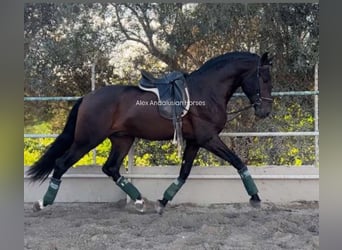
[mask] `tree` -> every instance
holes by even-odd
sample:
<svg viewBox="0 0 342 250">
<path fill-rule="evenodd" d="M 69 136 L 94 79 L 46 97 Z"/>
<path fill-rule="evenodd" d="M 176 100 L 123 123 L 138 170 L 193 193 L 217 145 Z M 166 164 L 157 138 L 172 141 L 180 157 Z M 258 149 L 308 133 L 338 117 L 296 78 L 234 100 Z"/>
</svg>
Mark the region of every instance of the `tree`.
<svg viewBox="0 0 342 250">
<path fill-rule="evenodd" d="M 25 56 L 24 60 L 25 68 L 25 83 L 24 94 L 30 96 L 81 96 L 87 93 L 91 90 L 91 64 L 95 62 L 98 87 L 108 84 L 112 81 L 113 75 L 113 67 L 109 64 L 111 48 L 116 43 L 116 39 L 111 28 L 102 20 L 95 20 L 92 16 L 101 16 L 103 10 L 103 6 L 98 4 L 82 5 L 54 4 L 27 4 L 25 7 Z M 51 119 L 55 114 L 53 110 L 57 108 L 69 111 L 70 105 L 66 104 L 46 103 L 38 106 L 36 103 L 31 103 L 25 106 L 28 110 L 25 114 L 31 113 L 30 110 L 35 110 L 36 115 L 43 121 Z M 31 116 L 25 115 L 25 123 L 36 122 Z M 63 124 L 57 124 L 58 127 Z"/>
</svg>

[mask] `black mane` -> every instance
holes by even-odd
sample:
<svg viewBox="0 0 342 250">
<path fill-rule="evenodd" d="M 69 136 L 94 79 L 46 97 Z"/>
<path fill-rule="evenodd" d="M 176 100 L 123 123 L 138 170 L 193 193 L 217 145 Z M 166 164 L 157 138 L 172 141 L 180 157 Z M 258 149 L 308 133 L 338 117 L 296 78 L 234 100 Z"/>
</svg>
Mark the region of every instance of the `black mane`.
<svg viewBox="0 0 342 250">
<path fill-rule="evenodd" d="M 198 70 L 194 71 L 194 73 L 197 72 L 203 72 L 210 69 L 214 67 L 220 67 L 221 64 L 226 64 L 232 61 L 239 60 L 237 59 L 255 58 L 259 57 L 258 55 L 250 52 L 229 52 L 227 53 L 226 53 L 210 59 L 201 66 Z"/>
</svg>

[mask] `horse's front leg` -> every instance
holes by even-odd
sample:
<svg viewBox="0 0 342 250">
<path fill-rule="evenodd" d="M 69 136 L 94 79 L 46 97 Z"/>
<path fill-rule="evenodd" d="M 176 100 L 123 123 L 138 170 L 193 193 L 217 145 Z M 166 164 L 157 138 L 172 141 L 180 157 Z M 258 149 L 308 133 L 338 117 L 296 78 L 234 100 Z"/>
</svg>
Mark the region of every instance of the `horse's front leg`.
<svg viewBox="0 0 342 250">
<path fill-rule="evenodd" d="M 237 170 L 242 180 L 244 185 L 247 192 L 251 197 L 250 200 L 250 204 L 253 206 L 260 206 L 260 199 L 258 195 L 258 190 L 251 175 L 248 170 L 247 166 L 243 163 L 241 159 L 226 146 L 219 137 L 220 136 L 216 135 L 202 145 L 205 148 L 216 155 L 232 164 Z"/>
<path fill-rule="evenodd" d="M 156 204 L 156 211 L 160 214 L 162 214 L 163 210 L 168 202 L 172 200 L 176 194 L 178 192 L 185 182 L 189 175 L 195 158 L 199 149 L 199 145 L 194 142 L 190 140 L 186 141 L 186 146 L 184 152 L 179 176 L 178 177 L 165 191 L 162 200 L 158 200 Z"/>
</svg>

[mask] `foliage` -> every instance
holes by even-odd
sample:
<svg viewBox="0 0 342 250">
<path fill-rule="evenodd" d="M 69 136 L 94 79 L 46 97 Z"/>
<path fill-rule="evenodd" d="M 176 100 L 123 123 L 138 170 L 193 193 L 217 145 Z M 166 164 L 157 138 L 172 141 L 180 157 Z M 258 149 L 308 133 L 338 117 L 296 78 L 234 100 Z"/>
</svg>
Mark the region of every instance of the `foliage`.
<svg viewBox="0 0 342 250">
<path fill-rule="evenodd" d="M 167 71 L 178 70 L 189 72 L 197 68 L 210 58 L 231 51 L 239 50 L 260 53 L 268 51 L 274 56 L 272 74 L 275 91 L 314 90 L 314 67 L 318 60 L 318 48 L 319 42 L 318 17 L 319 5 L 306 3 L 244 4 L 202 3 L 191 4 L 179 3 L 116 3 L 68 4 L 28 3 L 24 9 L 24 67 L 25 73 L 24 96 L 81 96 L 91 91 L 91 65 L 95 64 L 96 88 L 110 84 L 136 84 L 140 76 L 139 69 L 145 69 L 157 75 Z M 312 137 L 252 138 L 230 137 L 222 140 L 249 165 L 299 165 L 314 164 L 314 141 Z M 280 97 L 275 99 L 273 115 L 265 120 L 259 121 L 255 119 L 251 110 L 243 113 L 236 119 L 227 123 L 223 132 L 250 131 L 314 131 L 313 97 Z M 61 131 L 72 102 L 25 102 L 24 120 L 26 133 L 57 133 Z M 180 164 L 176 149 L 170 142 L 151 142 L 137 140 L 135 150 L 135 164 L 142 166 Z M 25 139 L 25 164 L 31 165 L 53 139 Z M 196 165 L 220 166 L 228 164 L 202 149 L 195 161 Z M 110 142 L 107 140 L 97 147 L 96 163 L 100 165 L 104 163 L 110 150 Z M 228 105 L 228 110 L 236 110 L 248 104 L 245 98 L 234 98 Z M 91 152 L 81 159 L 76 165 L 92 164 L 93 156 Z M 129 161 L 125 158 L 124 165 Z"/>
</svg>

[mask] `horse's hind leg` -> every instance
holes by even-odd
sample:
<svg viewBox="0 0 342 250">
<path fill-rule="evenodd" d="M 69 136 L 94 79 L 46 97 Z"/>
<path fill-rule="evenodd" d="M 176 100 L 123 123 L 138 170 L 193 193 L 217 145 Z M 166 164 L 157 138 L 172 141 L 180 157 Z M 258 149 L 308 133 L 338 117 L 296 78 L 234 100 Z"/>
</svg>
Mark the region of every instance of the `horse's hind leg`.
<svg viewBox="0 0 342 250">
<path fill-rule="evenodd" d="M 259 206 L 261 201 L 258 195 L 258 190 L 250 173 L 249 172 L 247 167 L 242 161 L 239 157 L 230 150 L 228 148 L 221 140 L 217 135 L 212 138 L 203 145 L 204 149 L 205 148 L 216 155 L 232 164 L 237 170 L 242 180 L 244 185 L 247 192 L 251 197 L 250 200 L 250 204 L 253 206 Z"/>
<path fill-rule="evenodd" d="M 142 212 L 144 211 L 144 202 L 142 198 L 141 194 L 137 188 L 123 176 L 119 172 L 122 162 L 125 156 L 126 156 L 134 141 L 134 137 L 122 136 L 123 137 L 116 136 L 112 136 L 108 138 L 112 141 L 112 148 L 109 156 L 107 160 L 102 169 L 105 174 L 111 177 L 116 184 L 134 201 L 137 209 Z"/>
<path fill-rule="evenodd" d="M 56 165 L 53 171 L 53 175 L 52 176 L 47 190 L 42 200 L 39 201 L 34 204 L 34 210 L 40 210 L 48 205 L 52 205 L 56 197 L 61 183 L 61 179 L 64 174 L 70 167 L 84 156 L 88 152 L 94 147 L 100 143 L 95 143 L 91 144 L 87 143 L 80 143 L 74 142 L 69 149 L 63 156 L 56 160 Z"/>
</svg>

